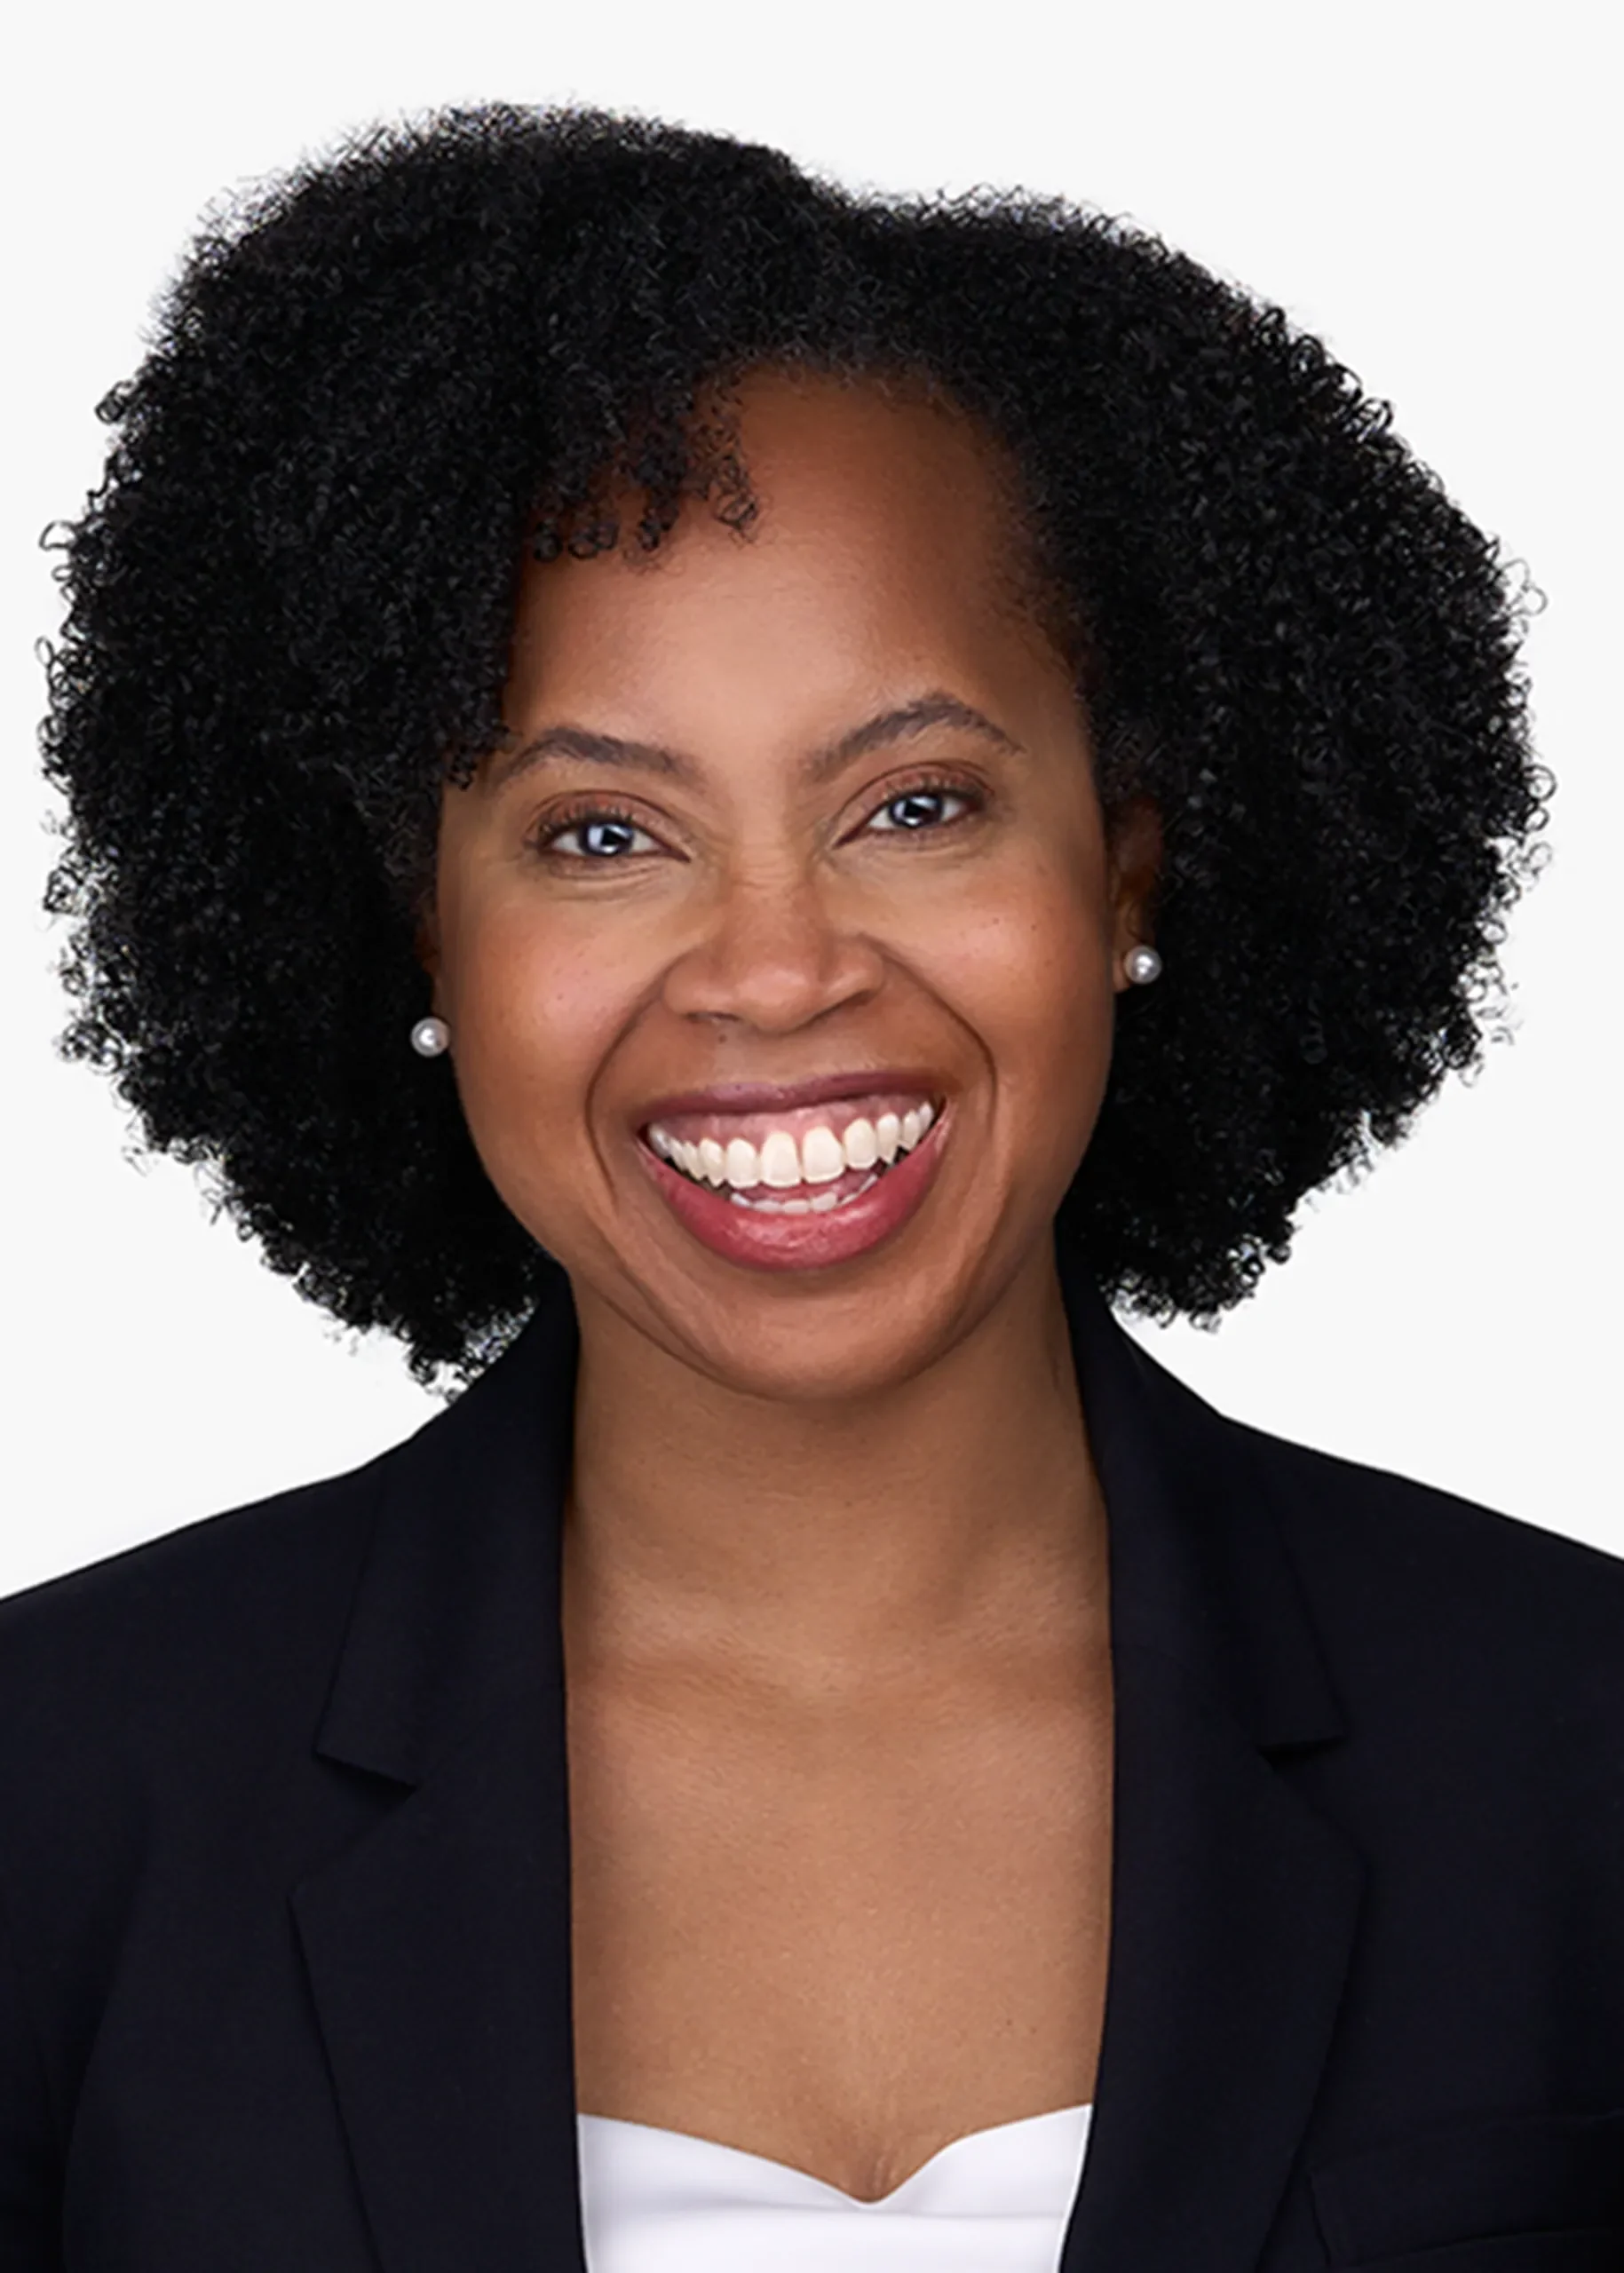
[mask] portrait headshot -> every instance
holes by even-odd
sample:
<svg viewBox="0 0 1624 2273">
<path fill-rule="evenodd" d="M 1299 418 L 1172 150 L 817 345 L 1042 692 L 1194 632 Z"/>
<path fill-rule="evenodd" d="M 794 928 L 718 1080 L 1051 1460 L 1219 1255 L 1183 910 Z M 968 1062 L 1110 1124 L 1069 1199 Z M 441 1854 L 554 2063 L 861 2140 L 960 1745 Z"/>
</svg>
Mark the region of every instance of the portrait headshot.
<svg viewBox="0 0 1624 2273">
<path fill-rule="evenodd" d="M 1609 752 L 1609 174 L 1600 46 L 1563 7 L 1534 28 L 1385 1 L 1357 27 L 1271 5 L 923 26 L 903 10 L 527 19 L 491 0 L 430 19 L 308 4 L 250 35 L 170 0 L 150 19 L 38 25 L 8 208 L 27 345 L 12 386 L 7 917 L 24 1007 L 13 1061 L 12 1468 L 0 1535 L 0 2273 L 1624 2273 L 1624 1518 L 1612 1446 L 1618 1092 L 1604 936 L 1620 795 Z"/>
</svg>

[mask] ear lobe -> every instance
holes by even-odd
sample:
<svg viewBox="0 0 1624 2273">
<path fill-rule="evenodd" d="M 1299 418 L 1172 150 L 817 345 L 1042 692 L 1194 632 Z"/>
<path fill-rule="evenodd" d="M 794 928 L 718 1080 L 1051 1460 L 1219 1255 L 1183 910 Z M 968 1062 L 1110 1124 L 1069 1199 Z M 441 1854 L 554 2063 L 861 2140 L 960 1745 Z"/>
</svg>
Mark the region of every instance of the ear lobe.
<svg viewBox="0 0 1624 2273">
<path fill-rule="evenodd" d="M 1147 942 L 1151 926 L 1151 913 L 1160 880 L 1163 854 L 1163 838 L 1160 809 L 1150 796 L 1137 796 L 1129 800 L 1113 816 L 1110 831 L 1109 851 L 1118 954 L 1135 944 Z"/>
</svg>

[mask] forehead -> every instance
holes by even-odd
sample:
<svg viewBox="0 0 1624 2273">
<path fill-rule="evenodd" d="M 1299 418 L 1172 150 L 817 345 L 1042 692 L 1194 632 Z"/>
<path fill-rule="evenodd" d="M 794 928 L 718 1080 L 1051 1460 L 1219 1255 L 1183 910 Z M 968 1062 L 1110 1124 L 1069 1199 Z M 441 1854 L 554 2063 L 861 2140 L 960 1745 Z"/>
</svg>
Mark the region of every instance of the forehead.
<svg viewBox="0 0 1624 2273">
<path fill-rule="evenodd" d="M 902 536 L 950 536 L 987 547 L 1007 533 L 1010 471 L 998 445 L 961 409 L 923 382 L 899 377 L 847 378 L 808 372 L 763 370 L 748 376 L 733 396 L 739 447 L 752 492 L 764 506 L 798 525 L 844 531 L 883 521 Z"/>
<path fill-rule="evenodd" d="M 962 412 L 916 387 L 775 371 L 748 376 L 732 399 L 737 449 L 757 512 L 743 534 L 701 502 L 686 502 L 676 526 L 649 554 L 627 546 L 590 558 L 527 562 L 521 582 L 509 695 L 521 709 L 547 696 L 569 704 L 583 691 L 633 695 L 676 675 L 904 676 L 915 668 L 933 684 L 954 660 L 973 674 L 1010 647 L 1029 648 L 1034 627 L 1019 590 L 1012 474 L 995 445 Z M 617 499 L 622 527 L 637 519 L 636 501 Z"/>
</svg>

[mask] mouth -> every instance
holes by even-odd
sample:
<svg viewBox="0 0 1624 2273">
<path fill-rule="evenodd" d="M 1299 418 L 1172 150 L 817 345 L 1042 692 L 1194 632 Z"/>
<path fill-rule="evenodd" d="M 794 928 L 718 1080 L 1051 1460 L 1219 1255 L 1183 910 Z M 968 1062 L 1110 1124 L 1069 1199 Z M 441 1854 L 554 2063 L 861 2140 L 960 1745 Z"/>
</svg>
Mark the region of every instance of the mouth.
<svg viewBox="0 0 1624 2273">
<path fill-rule="evenodd" d="M 708 1247 L 735 1262 L 773 1270 L 820 1268 L 866 1252 L 893 1234 L 913 1216 L 933 1181 L 941 1155 L 945 1107 L 942 1098 L 913 1091 L 877 1091 L 823 1103 L 744 1113 L 711 1111 L 665 1113 L 639 1131 L 638 1154 L 659 1192 L 682 1224 Z"/>
</svg>

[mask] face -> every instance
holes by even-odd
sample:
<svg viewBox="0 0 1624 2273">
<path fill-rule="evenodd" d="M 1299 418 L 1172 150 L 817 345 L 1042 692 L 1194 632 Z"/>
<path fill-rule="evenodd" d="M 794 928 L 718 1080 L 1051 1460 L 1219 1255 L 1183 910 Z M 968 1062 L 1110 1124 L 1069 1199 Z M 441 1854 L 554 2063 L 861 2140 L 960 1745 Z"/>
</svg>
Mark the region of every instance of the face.
<svg viewBox="0 0 1624 2273">
<path fill-rule="evenodd" d="M 506 1206 L 570 1274 L 584 1333 L 602 1306 L 707 1376 L 752 1393 L 799 1399 L 860 1396 L 920 1371 L 1047 1266 L 1052 1216 L 1090 1137 L 1107 1072 L 1114 999 L 1154 870 L 1153 814 L 1107 838 L 1070 670 L 1014 598 L 1006 496 L 989 444 L 950 409 L 829 379 L 759 374 L 741 390 L 741 446 L 760 513 L 743 538 L 693 504 L 655 553 L 528 564 L 517 606 L 503 748 L 443 800 L 435 906 L 424 941 L 472 1138 Z"/>
</svg>

